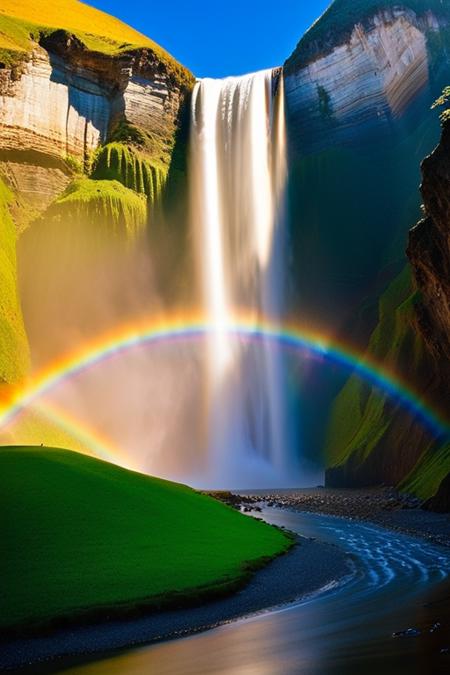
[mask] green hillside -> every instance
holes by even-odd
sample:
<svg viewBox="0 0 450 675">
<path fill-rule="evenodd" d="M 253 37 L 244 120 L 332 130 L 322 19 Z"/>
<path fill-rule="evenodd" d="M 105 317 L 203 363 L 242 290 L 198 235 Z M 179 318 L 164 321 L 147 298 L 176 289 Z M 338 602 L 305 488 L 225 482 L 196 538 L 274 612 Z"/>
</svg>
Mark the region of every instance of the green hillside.
<svg viewBox="0 0 450 675">
<path fill-rule="evenodd" d="M 289 548 L 291 541 L 284 533 L 259 521 L 244 516 L 221 503 L 181 485 L 138 474 L 98 460 L 66 450 L 29 447 L 3 447 L 0 451 L 0 512 L 2 516 L 0 579 L 1 627 L 43 622 L 52 618 L 79 615 L 93 609 L 142 605 L 160 607 L 174 600 L 187 600 L 233 589 L 248 576 L 250 570 Z"/>
<path fill-rule="evenodd" d="M 0 177 L 0 321 L 0 383 L 13 384 L 19 383 L 27 371 L 29 359 L 28 347 L 24 329 L 22 315 L 17 290 L 16 251 L 15 249 L 16 239 L 15 227 L 9 211 L 9 205 L 12 199 L 12 194 Z"/>
<path fill-rule="evenodd" d="M 33 0 L 0 0 L 0 60 L 7 64 L 14 63 L 32 49 L 33 41 L 38 41 L 41 36 L 50 34 L 57 29 L 62 29 L 76 36 L 89 50 L 114 56 L 138 48 L 150 49 L 166 67 L 169 73 L 181 83 L 190 85 L 193 79 L 191 73 L 180 64 L 167 52 L 152 40 L 114 17 L 77 0 L 44 0 L 40 2 Z"/>
</svg>

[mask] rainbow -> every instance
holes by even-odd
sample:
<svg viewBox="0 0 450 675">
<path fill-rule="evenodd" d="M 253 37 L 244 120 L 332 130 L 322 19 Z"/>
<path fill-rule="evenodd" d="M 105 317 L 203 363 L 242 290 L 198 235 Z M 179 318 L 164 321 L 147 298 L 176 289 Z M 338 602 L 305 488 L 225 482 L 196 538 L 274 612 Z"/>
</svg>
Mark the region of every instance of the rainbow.
<svg viewBox="0 0 450 675">
<path fill-rule="evenodd" d="M 83 445 L 87 447 L 94 456 L 120 465 L 131 470 L 137 470 L 137 467 L 130 462 L 130 458 L 117 446 L 110 440 L 96 430 L 82 422 L 77 418 L 53 404 L 39 402 L 33 405 L 33 410 L 37 411 L 63 431 L 77 440 Z"/>
<path fill-rule="evenodd" d="M 290 350 L 311 354 L 356 374 L 398 403 L 429 430 L 437 438 L 450 437 L 450 423 L 435 410 L 404 380 L 381 364 L 343 343 L 332 340 L 322 333 L 312 331 L 297 324 L 289 323 L 280 326 L 268 321 L 255 322 L 253 317 L 239 315 L 219 329 L 222 334 L 245 341 L 266 341 Z M 17 415 L 62 384 L 112 359 L 138 348 L 179 341 L 197 340 L 213 335 L 218 329 L 200 317 L 186 315 L 172 317 L 152 318 L 121 327 L 55 362 L 32 379 L 26 388 L 16 394 L 13 398 L 0 412 L 0 429 L 9 424 Z"/>
<path fill-rule="evenodd" d="M 123 452 L 110 440 L 96 430 L 89 427 L 82 421 L 53 404 L 37 401 L 32 406 L 32 411 L 43 417 L 69 436 L 72 437 L 82 445 L 85 449 L 81 450 L 77 445 L 77 451 L 97 457 L 115 463 L 132 470 L 138 470 L 137 466 L 131 464 L 129 457 Z M 64 447 L 70 448 L 70 444 Z"/>
</svg>

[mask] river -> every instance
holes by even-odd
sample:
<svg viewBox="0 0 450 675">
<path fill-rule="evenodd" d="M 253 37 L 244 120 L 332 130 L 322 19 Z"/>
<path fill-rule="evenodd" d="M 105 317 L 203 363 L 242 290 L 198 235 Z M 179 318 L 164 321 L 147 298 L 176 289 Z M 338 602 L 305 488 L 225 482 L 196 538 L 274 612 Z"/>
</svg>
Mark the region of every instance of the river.
<svg viewBox="0 0 450 675">
<path fill-rule="evenodd" d="M 281 509 L 265 508 L 262 516 L 269 522 L 286 527 L 302 535 L 317 538 L 344 548 L 355 561 L 355 573 L 346 582 L 303 601 L 236 621 L 194 636 L 137 649 L 68 670 L 73 675 L 136 675 L 144 673 L 159 675 L 376 675 L 428 674 L 449 671 L 450 657 L 439 653 L 450 639 L 443 626 L 430 633 L 436 618 L 428 604 L 445 584 L 450 572 L 450 552 L 417 539 L 368 524 L 330 516 L 301 513 Z M 418 626 L 421 635 L 394 638 L 393 633 Z"/>
</svg>

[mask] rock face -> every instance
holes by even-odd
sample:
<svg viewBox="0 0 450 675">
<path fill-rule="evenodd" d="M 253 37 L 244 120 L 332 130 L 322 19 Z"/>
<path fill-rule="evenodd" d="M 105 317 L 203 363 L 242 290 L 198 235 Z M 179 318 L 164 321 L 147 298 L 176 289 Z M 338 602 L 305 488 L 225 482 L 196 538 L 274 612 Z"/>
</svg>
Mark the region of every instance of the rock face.
<svg viewBox="0 0 450 675">
<path fill-rule="evenodd" d="M 387 287 L 402 271 L 406 263 L 405 252 L 409 228 L 420 218 L 420 159 L 436 145 L 439 137 L 439 121 L 429 108 L 450 79 L 449 36 L 449 5 L 436 0 L 336 0 L 303 38 L 285 65 L 290 171 L 290 204 L 293 283 L 291 297 L 292 310 L 302 322 L 311 323 L 334 337 L 350 340 L 363 353 L 378 322 L 378 303 Z M 319 456 L 327 441 L 321 431 L 328 427 L 318 410 L 328 410 L 344 383 L 345 375 L 312 368 L 306 376 L 304 399 L 300 402 L 307 421 L 302 428 L 303 448 L 309 448 L 312 462 Z M 403 300 L 414 292 L 411 287 Z"/>
<path fill-rule="evenodd" d="M 450 512 L 450 472 L 442 482 L 437 493 L 424 504 L 424 508 L 428 510 L 434 511 L 440 513 L 446 513 Z"/>
<path fill-rule="evenodd" d="M 450 125 L 446 123 L 443 129 L 441 142 L 430 156 L 425 159 L 422 165 L 423 180 L 421 190 L 424 202 L 426 217 L 411 230 L 407 254 L 411 263 L 417 288 L 420 292 L 421 300 L 418 306 L 418 326 L 428 351 L 438 366 L 438 379 L 441 404 L 448 415 L 450 396 L 450 158 Z M 444 511 L 450 511 L 450 450 L 447 450 L 447 460 L 440 469 L 443 479 L 437 494 L 427 504 L 429 508 Z"/>
<path fill-rule="evenodd" d="M 325 325 L 333 331 L 342 331 L 364 304 L 374 306 L 381 292 L 404 265 L 407 232 L 420 215 L 417 188 L 420 178 L 417 146 L 429 152 L 438 140 L 439 126 L 435 115 L 430 122 L 430 106 L 450 77 L 448 18 L 441 5 L 420 0 L 406 0 L 400 7 L 391 2 L 336 0 L 304 37 L 285 65 L 285 83 L 287 106 L 291 186 L 290 190 L 293 256 L 297 289 L 294 300 L 302 316 Z M 374 311 L 369 320 L 360 321 L 361 334 L 352 336 L 364 344 L 374 326 Z M 323 196 L 319 202 L 314 196 L 319 192 Z"/>
<path fill-rule="evenodd" d="M 33 206 L 44 206 L 69 183 L 70 171 L 64 160 L 78 160 L 82 165 L 87 163 L 91 154 L 122 121 L 151 133 L 154 140 L 149 152 L 160 162 L 169 163 L 181 104 L 186 94 L 186 87 L 164 71 L 146 49 L 138 50 L 116 57 L 89 52 L 78 39 L 62 31 L 56 31 L 36 45 L 27 61 L 21 65 L 18 73 L 15 68 L 0 70 L 0 160 L 6 161 L 6 168 L 17 191 Z"/>
<path fill-rule="evenodd" d="M 431 12 L 419 18 L 412 10 L 398 8 L 376 12 L 365 24 L 355 24 L 345 42 L 329 49 L 325 54 L 312 58 L 306 65 L 296 68 L 295 63 L 287 62 L 286 88 L 293 139 L 300 149 L 307 147 L 324 148 L 331 138 L 335 142 L 347 142 L 358 140 L 358 136 L 367 129 L 387 127 L 393 119 L 399 118 L 409 105 L 428 84 L 429 76 L 429 59 L 426 41 L 426 33 L 439 31 L 439 21 Z"/>
<path fill-rule="evenodd" d="M 193 83 L 192 75 L 156 44 L 118 21 L 83 5 L 64 0 L 54 6 L 42 6 L 43 19 L 51 22 L 33 31 L 30 27 L 39 15 L 39 7 L 28 5 L 22 8 L 8 2 L 0 11 L 0 20 L 6 14 L 5 30 L 14 38 L 23 34 L 27 40 L 5 56 L 5 48 L 1 50 L 0 77 L 0 180 L 4 180 L 7 199 L 0 205 L 8 218 L 8 238 L 14 243 L 7 259 L 0 259 L 0 275 L 8 280 L 8 288 L 3 283 L 0 307 L 0 379 L 13 387 L 27 374 L 28 350 L 22 319 L 22 309 L 35 365 L 36 357 L 35 333 L 42 333 L 43 313 L 54 307 L 48 321 L 58 324 L 58 310 L 68 310 L 68 323 L 79 320 L 64 302 L 64 283 L 68 283 L 67 300 L 87 262 L 85 246 L 88 235 L 97 241 L 97 258 L 90 256 L 91 269 L 106 279 L 112 277 L 112 268 L 120 268 L 120 252 L 114 249 L 114 263 L 109 239 L 122 242 L 122 248 L 127 250 L 127 239 L 134 240 L 138 231 L 143 238 L 150 213 L 166 182 L 185 100 Z M 99 164 L 100 148 L 110 141 L 118 161 Z M 94 36 L 76 28 L 91 26 L 85 15 L 92 16 L 98 32 L 103 25 L 109 33 Z M 74 30 L 52 27 L 66 21 L 75 23 Z M 48 351 L 51 358 L 56 357 L 55 345 L 48 339 Z M 132 274 L 127 258 L 122 279 Z M 17 250 L 19 276 L 16 272 L 15 238 L 19 235 Z M 63 263 L 69 247 L 71 253 L 70 264 Z M 94 273 L 91 289 L 99 281 Z M 130 166 L 136 174 L 131 184 Z"/>
<path fill-rule="evenodd" d="M 409 244 L 407 252 L 412 266 L 417 287 L 420 291 L 422 300 L 419 307 L 421 332 L 429 350 L 445 371 L 450 370 L 450 126 L 446 124 L 443 130 L 441 142 L 430 156 L 424 160 L 422 167 L 423 179 L 421 190 L 427 217 L 419 222 L 410 232 Z M 447 372 L 442 372 L 443 379 Z"/>
<path fill-rule="evenodd" d="M 386 305 L 386 293 L 382 301 L 379 324 L 369 344 L 369 355 L 401 375 L 423 395 L 428 404 L 444 418 L 448 418 L 450 393 L 450 128 L 447 124 L 443 130 L 441 142 L 431 155 L 422 162 L 423 181 L 421 188 L 426 216 L 410 231 L 408 251 L 413 279 L 400 293 L 391 294 L 391 304 Z M 450 444 L 448 436 L 427 434 L 419 422 L 412 421 L 410 416 L 371 389 L 363 395 L 359 382 L 349 381 L 336 401 L 329 435 L 327 485 L 358 486 L 384 483 L 397 485 L 427 500 L 426 508 L 446 512 L 450 507 Z M 344 423 L 342 415 L 359 407 L 358 413 Z"/>
</svg>

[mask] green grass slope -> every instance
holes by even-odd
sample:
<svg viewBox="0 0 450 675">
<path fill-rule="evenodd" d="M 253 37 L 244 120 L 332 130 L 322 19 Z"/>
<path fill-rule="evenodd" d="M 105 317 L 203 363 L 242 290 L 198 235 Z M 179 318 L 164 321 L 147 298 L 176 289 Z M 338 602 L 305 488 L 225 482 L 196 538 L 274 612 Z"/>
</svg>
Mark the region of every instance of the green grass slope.
<svg viewBox="0 0 450 675">
<path fill-rule="evenodd" d="M 17 288 L 16 253 L 15 247 L 16 241 L 15 226 L 9 211 L 9 205 L 13 195 L 0 178 L 0 383 L 13 384 L 19 383 L 26 373 L 29 362 L 28 344 L 26 339 Z"/>
<path fill-rule="evenodd" d="M 46 622 L 52 618 L 82 615 L 89 610 L 145 605 L 158 607 L 176 599 L 185 600 L 232 589 L 246 578 L 250 570 L 289 548 L 291 541 L 284 533 L 259 521 L 244 516 L 219 502 L 183 486 L 128 471 L 107 463 L 66 450 L 30 447 L 2 447 L 0 451 L 0 499 L 2 555 L 0 561 L 0 627 Z"/>
<path fill-rule="evenodd" d="M 172 76 L 182 84 L 190 86 L 193 80 L 191 73 L 174 59 L 171 55 L 149 38 L 112 16 L 76 0 L 4 0 L 0 1 L 0 60 L 9 65 L 31 50 L 34 41 L 38 40 L 40 36 L 51 34 L 55 29 L 62 29 L 77 36 L 89 50 L 114 56 L 138 48 L 143 48 L 151 50 Z"/>
</svg>

